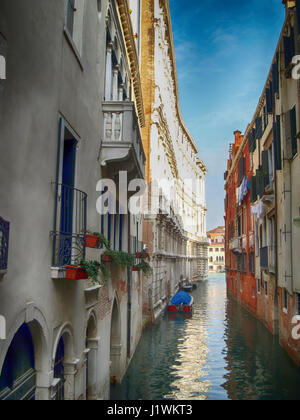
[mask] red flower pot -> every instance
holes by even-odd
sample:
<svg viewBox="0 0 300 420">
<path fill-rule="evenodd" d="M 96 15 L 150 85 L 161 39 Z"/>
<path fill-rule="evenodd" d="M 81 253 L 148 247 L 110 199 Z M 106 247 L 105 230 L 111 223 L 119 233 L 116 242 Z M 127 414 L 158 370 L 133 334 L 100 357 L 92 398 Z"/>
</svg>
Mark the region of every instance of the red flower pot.
<svg viewBox="0 0 300 420">
<path fill-rule="evenodd" d="M 140 271 L 138 267 L 136 266 L 134 266 L 132 270 L 134 272 L 139 272 Z"/>
<path fill-rule="evenodd" d="M 99 248 L 100 246 L 100 238 L 98 236 L 89 234 L 86 234 L 85 237 L 85 241 L 86 247 L 91 248 Z"/>
<path fill-rule="evenodd" d="M 102 262 L 104 263 L 113 262 L 113 260 L 111 256 L 107 255 L 104 255 L 104 253 L 101 257 Z"/>
<path fill-rule="evenodd" d="M 74 266 L 67 266 L 69 265 L 65 266 L 66 270 L 66 277 L 67 279 L 76 280 L 81 280 L 88 279 L 88 276 L 86 272 L 83 268 Z"/>
<path fill-rule="evenodd" d="M 137 259 L 141 259 L 142 257 L 142 253 L 136 253 L 136 257 Z"/>
</svg>

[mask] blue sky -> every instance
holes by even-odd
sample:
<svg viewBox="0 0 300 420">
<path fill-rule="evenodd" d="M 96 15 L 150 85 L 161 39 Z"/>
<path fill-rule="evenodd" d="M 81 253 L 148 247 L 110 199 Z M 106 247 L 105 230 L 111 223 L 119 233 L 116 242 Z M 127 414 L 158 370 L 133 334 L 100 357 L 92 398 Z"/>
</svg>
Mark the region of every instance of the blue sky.
<svg viewBox="0 0 300 420">
<path fill-rule="evenodd" d="M 177 66 L 181 109 L 185 123 L 199 148 L 201 157 L 208 167 L 207 184 L 207 205 L 208 209 L 207 222 L 208 230 L 224 223 L 224 180 L 223 176 L 227 163 L 229 143 L 233 142 L 233 132 L 238 129 L 244 132 L 254 113 L 263 89 L 271 64 L 284 20 L 284 7 L 281 0 L 170 0 Z"/>
</svg>

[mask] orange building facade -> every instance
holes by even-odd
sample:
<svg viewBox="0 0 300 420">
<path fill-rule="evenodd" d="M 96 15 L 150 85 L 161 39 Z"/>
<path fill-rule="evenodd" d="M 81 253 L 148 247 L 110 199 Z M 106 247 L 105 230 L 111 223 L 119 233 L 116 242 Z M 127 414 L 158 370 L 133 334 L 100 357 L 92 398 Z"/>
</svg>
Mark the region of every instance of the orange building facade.
<svg viewBox="0 0 300 420">
<path fill-rule="evenodd" d="M 255 314 L 257 307 L 257 299 L 255 269 L 254 254 L 255 256 L 255 245 L 253 239 L 253 232 L 251 216 L 250 193 L 250 182 L 252 175 L 250 168 L 250 161 L 249 146 L 247 142 L 241 150 L 243 139 L 240 131 L 235 131 L 235 141 L 230 150 L 230 157 L 228 161 L 228 170 L 232 170 L 231 175 L 228 180 L 226 186 L 225 214 L 226 230 L 226 239 L 225 248 L 228 292 L 233 295 L 235 299 L 244 305 L 249 310 Z M 238 161 L 235 159 L 239 153 Z M 234 169 L 232 167 L 234 161 Z"/>
</svg>

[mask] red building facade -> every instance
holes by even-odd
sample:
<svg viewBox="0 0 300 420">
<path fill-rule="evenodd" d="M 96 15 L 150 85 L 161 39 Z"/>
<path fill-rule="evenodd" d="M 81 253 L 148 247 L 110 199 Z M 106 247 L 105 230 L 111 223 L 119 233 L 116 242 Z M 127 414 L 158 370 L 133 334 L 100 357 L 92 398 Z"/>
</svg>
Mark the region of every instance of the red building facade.
<svg viewBox="0 0 300 420">
<path fill-rule="evenodd" d="M 231 147 L 227 170 L 225 176 L 227 181 L 225 188 L 226 192 L 225 207 L 226 241 L 225 249 L 226 254 L 227 287 L 229 293 L 252 313 L 256 315 L 257 303 L 257 296 L 255 270 L 255 245 L 251 214 L 250 185 L 252 175 L 252 171 L 250 167 L 250 162 L 249 143 L 243 143 L 243 137 L 240 131 L 235 131 L 235 142 Z"/>
</svg>

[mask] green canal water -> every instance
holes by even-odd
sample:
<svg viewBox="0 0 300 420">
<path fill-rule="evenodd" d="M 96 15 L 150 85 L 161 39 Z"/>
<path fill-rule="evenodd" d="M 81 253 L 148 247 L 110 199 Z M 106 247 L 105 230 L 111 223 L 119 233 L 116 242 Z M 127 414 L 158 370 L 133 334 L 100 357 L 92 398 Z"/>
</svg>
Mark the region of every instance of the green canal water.
<svg viewBox="0 0 300 420">
<path fill-rule="evenodd" d="M 122 384 L 111 386 L 111 400 L 296 400 L 300 399 L 300 370 L 288 357 L 278 343 L 278 339 L 270 334 L 266 328 L 239 305 L 226 295 L 225 275 L 211 275 L 207 284 L 199 284 L 197 290 L 192 292 L 195 302 L 192 316 L 179 315 L 175 316 L 167 312 L 159 319 L 156 325 L 146 328 Z"/>
</svg>

